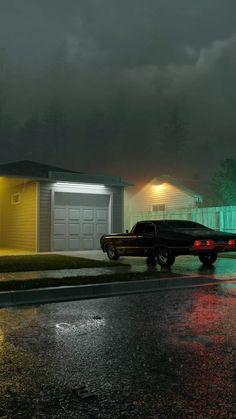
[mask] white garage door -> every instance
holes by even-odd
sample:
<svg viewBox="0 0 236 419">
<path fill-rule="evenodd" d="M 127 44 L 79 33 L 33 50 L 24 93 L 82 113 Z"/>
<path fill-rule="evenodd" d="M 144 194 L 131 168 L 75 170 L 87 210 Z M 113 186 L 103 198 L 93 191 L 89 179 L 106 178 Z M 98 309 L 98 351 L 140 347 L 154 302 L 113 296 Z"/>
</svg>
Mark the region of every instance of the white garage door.
<svg viewBox="0 0 236 419">
<path fill-rule="evenodd" d="M 100 237 L 108 232 L 108 214 L 109 196 L 105 195 L 80 194 L 56 192 L 55 194 L 54 209 L 54 231 L 53 235 L 54 247 L 54 251 L 71 250 L 94 250 L 100 248 Z"/>
</svg>

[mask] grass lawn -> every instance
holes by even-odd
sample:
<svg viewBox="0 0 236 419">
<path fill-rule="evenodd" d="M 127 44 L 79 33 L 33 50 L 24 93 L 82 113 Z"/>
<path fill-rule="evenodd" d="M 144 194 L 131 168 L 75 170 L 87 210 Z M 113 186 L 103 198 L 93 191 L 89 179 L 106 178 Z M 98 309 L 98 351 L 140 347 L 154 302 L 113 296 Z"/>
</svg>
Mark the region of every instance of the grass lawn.
<svg viewBox="0 0 236 419">
<path fill-rule="evenodd" d="M 140 272 L 118 273 L 108 275 L 72 277 L 68 277 L 59 279 L 57 278 L 53 278 L 21 280 L 9 280 L 0 282 L 0 291 L 5 291 L 22 290 L 39 288 L 50 287 L 68 286 L 81 285 L 87 285 L 112 282 L 129 281 L 134 281 L 154 278 L 158 279 L 170 277 L 181 277 L 184 275 L 173 274 L 175 273 L 155 271 L 153 272 Z"/>
<path fill-rule="evenodd" d="M 35 271 L 49 270 L 66 269 L 75 269 L 86 268 L 105 267 L 118 266 L 122 264 L 113 262 L 92 260 L 84 258 L 53 254 L 48 254 L 44 255 L 34 255 L 0 256 L 0 273 L 12 272 Z"/>
</svg>

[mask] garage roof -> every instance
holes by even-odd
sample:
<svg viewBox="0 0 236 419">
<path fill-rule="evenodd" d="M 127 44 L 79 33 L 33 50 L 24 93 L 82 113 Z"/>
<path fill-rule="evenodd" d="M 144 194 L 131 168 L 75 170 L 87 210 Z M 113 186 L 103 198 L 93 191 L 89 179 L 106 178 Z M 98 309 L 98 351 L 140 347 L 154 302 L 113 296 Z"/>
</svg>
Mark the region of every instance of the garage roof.
<svg viewBox="0 0 236 419">
<path fill-rule="evenodd" d="M 28 178 L 35 178 L 43 180 L 73 182 L 86 183 L 103 184 L 113 186 L 129 186 L 130 184 L 121 179 L 121 177 L 116 176 L 94 175 L 85 174 L 80 172 L 77 172 L 62 168 L 27 160 L 22 160 L 24 161 L 19 161 L 0 164 L 0 176 L 14 176 Z"/>
</svg>

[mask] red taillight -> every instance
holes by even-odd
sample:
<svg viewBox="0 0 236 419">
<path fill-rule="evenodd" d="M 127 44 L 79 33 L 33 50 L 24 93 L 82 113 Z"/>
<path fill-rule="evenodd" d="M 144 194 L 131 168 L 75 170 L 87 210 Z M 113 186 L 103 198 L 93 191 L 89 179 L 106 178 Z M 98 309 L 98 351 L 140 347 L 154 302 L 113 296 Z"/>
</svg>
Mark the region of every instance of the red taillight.
<svg viewBox="0 0 236 419">
<path fill-rule="evenodd" d="M 194 242 L 194 246 L 196 246 L 197 247 L 202 245 L 202 241 L 200 240 L 195 240 Z"/>
<path fill-rule="evenodd" d="M 206 245 L 209 246 L 213 246 L 215 244 L 214 240 L 206 240 Z"/>
<path fill-rule="evenodd" d="M 230 239 L 229 241 L 228 239 L 228 245 L 235 245 L 235 240 L 234 239 Z"/>
</svg>

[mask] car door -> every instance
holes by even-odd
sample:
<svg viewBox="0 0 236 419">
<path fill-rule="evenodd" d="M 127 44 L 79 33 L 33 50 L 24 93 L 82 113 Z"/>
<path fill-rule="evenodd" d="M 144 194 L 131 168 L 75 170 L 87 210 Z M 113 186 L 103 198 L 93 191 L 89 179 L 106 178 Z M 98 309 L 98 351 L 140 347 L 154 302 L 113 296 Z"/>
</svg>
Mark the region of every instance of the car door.
<svg viewBox="0 0 236 419">
<path fill-rule="evenodd" d="M 149 222 L 140 222 L 142 223 L 137 223 L 137 224 L 134 230 L 133 248 L 129 250 L 131 251 L 133 255 L 140 256 L 145 256 L 149 254 L 150 254 L 150 250 L 153 247 L 155 239 L 155 227 L 153 223 Z"/>
<path fill-rule="evenodd" d="M 137 248 L 137 253 L 142 256 L 146 256 L 151 254 L 155 241 L 156 232 L 155 225 L 151 222 L 145 222 L 147 223 L 143 223 L 143 231 L 142 233 L 137 235 L 136 238 Z"/>
<path fill-rule="evenodd" d="M 140 249 L 140 247 L 142 240 L 145 227 L 144 223 L 140 222 L 138 222 L 133 228 L 130 233 L 122 237 L 122 242 L 123 243 L 119 242 L 118 250 L 120 255 L 133 256 L 140 256 L 142 252 L 142 246 Z"/>
<path fill-rule="evenodd" d="M 117 237 L 116 240 L 116 248 L 120 256 L 126 256 L 133 255 L 134 253 L 136 236 L 135 229 L 137 225 L 137 223 L 131 230 L 129 233 L 119 235 L 118 239 Z"/>
</svg>

